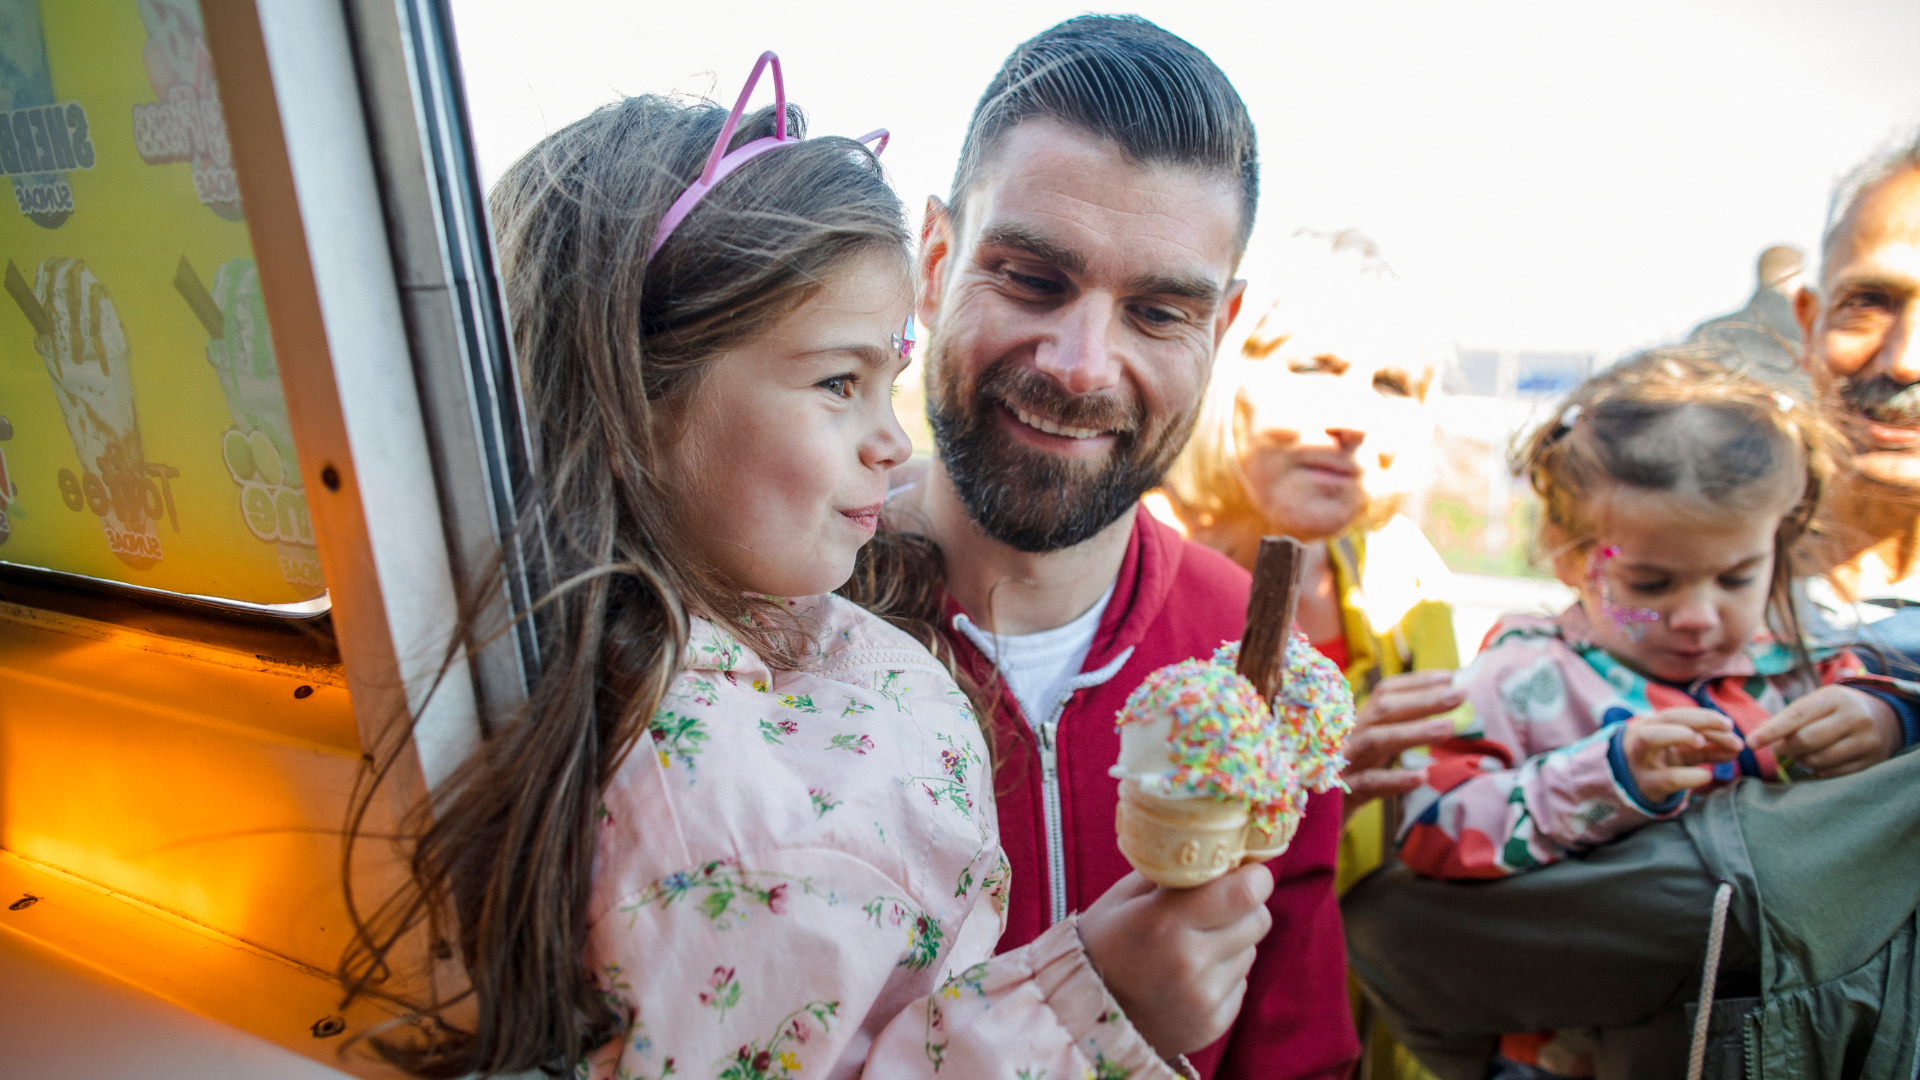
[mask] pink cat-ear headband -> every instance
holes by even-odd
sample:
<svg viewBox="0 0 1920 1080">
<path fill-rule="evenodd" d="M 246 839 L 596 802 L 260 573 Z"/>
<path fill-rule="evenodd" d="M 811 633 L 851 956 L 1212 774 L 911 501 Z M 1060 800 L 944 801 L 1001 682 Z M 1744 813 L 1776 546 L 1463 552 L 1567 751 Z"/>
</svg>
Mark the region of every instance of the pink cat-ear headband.
<svg viewBox="0 0 1920 1080">
<path fill-rule="evenodd" d="M 660 222 L 647 253 L 648 262 L 677 227 L 709 192 L 732 172 L 762 154 L 801 142 L 801 138 L 788 136 L 786 98 L 780 62 L 775 53 L 769 51 L 761 53 L 716 140 L 705 167 L 698 179 L 677 198 Z M 762 73 L 771 64 L 776 102 L 776 134 L 748 142 L 729 153 L 726 149 L 744 113 L 748 101 Z M 876 156 L 884 151 L 890 136 L 886 129 L 879 129 L 859 137 L 858 142 L 865 143 L 879 142 L 873 149 Z M 910 327 L 906 336 L 911 341 Z"/>
</svg>

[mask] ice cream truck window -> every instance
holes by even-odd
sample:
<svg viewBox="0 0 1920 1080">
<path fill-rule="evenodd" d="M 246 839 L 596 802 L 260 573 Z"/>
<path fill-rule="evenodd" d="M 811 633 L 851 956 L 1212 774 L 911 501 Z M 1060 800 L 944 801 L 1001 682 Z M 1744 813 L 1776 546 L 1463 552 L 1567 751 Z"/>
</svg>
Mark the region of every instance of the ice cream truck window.
<svg viewBox="0 0 1920 1080">
<path fill-rule="evenodd" d="M 326 610 L 326 594 L 260 280 L 197 0 L 0 0 L 0 245 L 6 297 L 0 300 L 0 563 L 304 615 Z"/>
</svg>

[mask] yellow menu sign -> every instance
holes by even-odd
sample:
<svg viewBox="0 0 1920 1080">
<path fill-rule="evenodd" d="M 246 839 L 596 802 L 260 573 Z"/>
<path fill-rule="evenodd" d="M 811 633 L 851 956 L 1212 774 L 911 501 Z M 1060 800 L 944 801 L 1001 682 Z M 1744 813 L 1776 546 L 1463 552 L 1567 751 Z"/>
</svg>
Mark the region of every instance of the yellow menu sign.
<svg viewBox="0 0 1920 1080">
<path fill-rule="evenodd" d="M 0 300 L 0 561 L 253 604 L 296 604 L 324 594 L 304 491 L 197 0 L 0 0 L 0 165 L 11 192 L 0 192 L 0 243 L 6 297 Z"/>
</svg>

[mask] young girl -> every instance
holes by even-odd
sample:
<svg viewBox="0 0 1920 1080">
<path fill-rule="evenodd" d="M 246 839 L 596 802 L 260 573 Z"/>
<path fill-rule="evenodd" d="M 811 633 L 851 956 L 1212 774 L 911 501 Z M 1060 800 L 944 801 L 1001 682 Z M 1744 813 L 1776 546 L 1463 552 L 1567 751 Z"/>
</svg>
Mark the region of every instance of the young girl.
<svg viewBox="0 0 1920 1080">
<path fill-rule="evenodd" d="M 422 1077 L 543 1070 L 600 1078 L 856 1076 L 1173 1076 L 1164 1060 L 1217 1037 L 1264 926 L 1265 871 L 1241 871 L 1225 887 L 1174 897 L 1126 881 L 1092 910 L 995 959 L 1007 884 L 985 747 L 967 700 L 944 668 L 908 634 L 833 596 L 876 528 L 889 470 L 911 449 L 892 412 L 891 386 L 912 351 L 909 269 L 902 209 L 868 148 L 850 139 L 803 139 L 784 101 L 739 123 L 747 92 L 732 113 L 645 96 L 607 107 L 546 139 L 502 178 L 491 199 L 541 487 L 521 549 L 544 558 L 554 587 L 536 611 L 543 663 L 522 718 L 495 731 L 434 799 L 433 821 L 414 848 L 414 887 L 381 913 L 347 967 L 351 986 L 371 988 L 397 942 L 424 925 L 431 941 L 457 940 L 470 991 L 422 1006 L 419 1040 L 379 1048 Z M 1133 965 L 1106 942 L 1156 933 L 1195 952 L 1187 971 L 1157 971 L 1158 987 L 1101 980 Z M 1137 1030 L 1118 1001 L 1164 1004 Z"/>
<path fill-rule="evenodd" d="M 1832 467 L 1833 434 L 1810 406 L 1727 370 L 1699 351 L 1658 350 L 1607 370 L 1577 389 L 1558 418 L 1534 434 L 1517 461 L 1543 502 L 1540 538 L 1558 577 L 1579 592 L 1579 602 L 1556 618 L 1508 615 L 1489 633 L 1483 652 L 1461 676 L 1471 714 L 1457 739 L 1436 749 L 1425 784 L 1408 797 L 1400 857 L 1419 873 L 1438 878 L 1493 878 L 1537 868 L 1685 810 L 1690 791 L 1745 775 L 1773 779 L 1833 776 L 1867 768 L 1919 736 L 1920 713 L 1906 689 L 1869 675 L 1850 650 L 1806 651 L 1789 598 L 1791 549 L 1807 529 Z"/>
</svg>

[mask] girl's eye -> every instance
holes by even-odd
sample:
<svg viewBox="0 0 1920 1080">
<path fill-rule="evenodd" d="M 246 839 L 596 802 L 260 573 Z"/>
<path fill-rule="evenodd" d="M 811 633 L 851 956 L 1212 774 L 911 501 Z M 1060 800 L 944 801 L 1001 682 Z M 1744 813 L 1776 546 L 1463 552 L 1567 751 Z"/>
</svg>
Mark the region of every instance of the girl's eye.
<svg viewBox="0 0 1920 1080">
<path fill-rule="evenodd" d="M 850 374 L 841 374 L 823 380 L 815 385 L 839 397 L 846 398 L 851 398 L 855 383 L 855 377 Z"/>
<path fill-rule="evenodd" d="M 1746 576 L 1723 576 L 1720 580 L 1721 587 L 1731 590 L 1739 590 L 1752 584 L 1758 579 L 1751 575 Z"/>
<path fill-rule="evenodd" d="M 1642 595 L 1656 595 L 1666 590 L 1670 584 L 1666 579 L 1654 580 L 1628 581 L 1627 586 L 1631 592 Z"/>
</svg>

